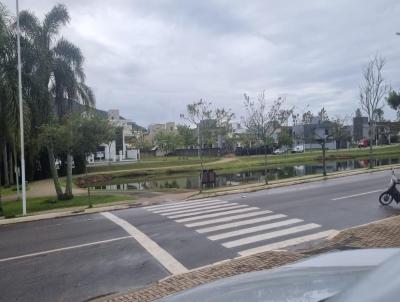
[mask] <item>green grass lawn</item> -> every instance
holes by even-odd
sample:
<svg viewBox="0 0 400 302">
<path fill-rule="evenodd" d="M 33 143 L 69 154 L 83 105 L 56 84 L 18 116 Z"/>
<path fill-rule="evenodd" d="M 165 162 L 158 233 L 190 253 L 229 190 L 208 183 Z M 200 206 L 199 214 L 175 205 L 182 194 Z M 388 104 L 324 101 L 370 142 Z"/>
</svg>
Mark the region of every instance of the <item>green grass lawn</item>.
<svg viewBox="0 0 400 302">
<path fill-rule="evenodd" d="M 1 192 L 2 196 L 16 195 L 17 194 L 16 185 L 13 185 L 7 188 L 1 187 Z M 29 190 L 29 187 L 27 186 L 26 190 Z"/>
<path fill-rule="evenodd" d="M 108 172 L 126 170 L 134 170 L 159 168 L 172 167 L 194 165 L 200 165 L 200 160 L 196 157 L 190 157 L 187 159 L 176 157 L 155 157 L 135 163 L 120 164 L 121 163 L 99 166 L 89 167 L 88 170 L 89 173 L 104 172 Z M 206 163 L 216 161 L 220 158 L 212 157 L 205 157 L 203 161 Z"/>
<path fill-rule="evenodd" d="M 85 194 L 85 196 L 76 196 L 71 200 L 62 201 L 58 201 L 55 197 L 45 197 L 31 198 L 27 200 L 27 210 L 28 214 L 35 212 L 45 211 L 64 208 L 83 206 L 88 206 L 88 198 Z M 92 194 L 91 199 L 93 205 L 110 203 L 119 201 L 130 200 L 135 199 L 131 196 L 125 195 L 96 195 Z M 4 201 L 2 204 L 5 217 L 13 217 L 20 216 L 22 212 L 22 201 Z"/>
</svg>

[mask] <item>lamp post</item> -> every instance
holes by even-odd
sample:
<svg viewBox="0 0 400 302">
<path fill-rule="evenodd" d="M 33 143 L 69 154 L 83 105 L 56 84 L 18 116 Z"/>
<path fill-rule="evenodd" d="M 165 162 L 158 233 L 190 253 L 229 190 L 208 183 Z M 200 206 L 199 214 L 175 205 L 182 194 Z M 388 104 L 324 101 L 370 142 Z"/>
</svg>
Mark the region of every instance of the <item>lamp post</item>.
<svg viewBox="0 0 400 302">
<path fill-rule="evenodd" d="M 25 167 L 24 144 L 24 134 L 23 111 L 22 88 L 21 62 L 20 36 L 19 13 L 19 2 L 20 1 L 16 0 L 17 30 L 17 46 L 18 68 L 18 87 L 19 103 L 20 133 L 21 157 L 21 174 L 22 196 L 22 214 L 26 216 L 26 192 L 25 171 Z"/>
</svg>

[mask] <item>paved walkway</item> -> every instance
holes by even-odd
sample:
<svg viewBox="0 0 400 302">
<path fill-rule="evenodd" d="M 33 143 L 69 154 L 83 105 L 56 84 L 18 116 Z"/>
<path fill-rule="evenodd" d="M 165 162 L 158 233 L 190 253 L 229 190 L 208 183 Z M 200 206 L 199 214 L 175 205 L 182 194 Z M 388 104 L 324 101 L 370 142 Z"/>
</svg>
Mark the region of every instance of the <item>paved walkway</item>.
<svg viewBox="0 0 400 302">
<path fill-rule="evenodd" d="M 54 187 L 54 184 L 52 179 L 47 179 L 43 180 L 35 181 L 29 183 L 29 188 L 27 191 L 27 197 L 30 198 L 40 197 L 47 196 L 55 196 L 56 194 Z M 80 194 L 85 194 L 86 190 L 85 189 L 77 188 L 73 188 L 73 194 L 79 195 Z M 15 200 L 16 196 L 17 195 L 9 195 L 2 198 L 6 201 L 11 200 Z"/>
<path fill-rule="evenodd" d="M 273 268 L 287 264 L 315 254 L 338 250 L 366 248 L 400 247 L 400 215 L 379 221 L 361 226 L 350 228 L 341 232 L 330 240 L 324 242 L 309 250 L 305 250 L 298 253 L 283 251 L 271 251 L 234 259 L 218 264 L 212 265 L 185 273 L 169 277 L 163 280 L 140 289 L 135 290 L 122 295 L 119 294 L 103 298 L 95 301 L 120 302 L 149 302 L 178 292 L 193 287 L 227 277 L 243 273 Z"/>
</svg>

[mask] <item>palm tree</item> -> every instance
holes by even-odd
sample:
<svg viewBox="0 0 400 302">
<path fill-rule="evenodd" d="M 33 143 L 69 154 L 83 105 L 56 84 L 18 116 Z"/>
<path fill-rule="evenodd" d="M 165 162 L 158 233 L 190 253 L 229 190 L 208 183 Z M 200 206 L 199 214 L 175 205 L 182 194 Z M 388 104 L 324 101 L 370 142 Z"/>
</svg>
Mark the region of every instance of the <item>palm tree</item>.
<svg viewBox="0 0 400 302">
<path fill-rule="evenodd" d="M 73 102 L 78 102 L 83 104 L 87 108 L 93 107 L 95 103 L 95 99 L 94 94 L 90 88 L 85 84 L 85 75 L 83 69 L 83 56 L 79 48 L 64 39 L 60 39 L 54 49 L 54 55 L 52 87 L 52 91 L 55 101 L 57 114 L 60 120 L 73 113 Z M 67 153 L 67 178 L 65 192 L 65 198 L 69 199 L 73 197 L 72 190 L 72 152 L 73 142 L 69 142 Z"/>
<path fill-rule="evenodd" d="M 21 11 L 20 16 L 20 24 L 24 42 L 26 43 L 29 61 L 26 67 L 27 79 L 31 88 L 27 94 L 30 101 L 32 120 L 35 127 L 51 123 L 55 112 L 58 118 L 57 122 L 61 122 L 63 117 L 71 111 L 64 107 L 64 100 L 74 99 L 90 106 L 94 103 L 94 96 L 91 90 L 84 83 L 85 77 L 82 66 L 83 62 L 83 57 L 78 47 L 62 38 L 57 40 L 61 27 L 70 21 L 69 13 L 64 5 L 58 4 L 49 12 L 45 15 L 44 21 L 40 22 L 35 15 L 28 11 Z M 55 147 L 50 139 L 46 146 L 50 167 L 58 199 L 67 199 L 72 198 L 72 161 L 71 150 L 67 150 L 67 183 L 65 195 L 63 192 L 59 180 L 55 162 Z"/>
<path fill-rule="evenodd" d="M 16 81 L 17 77 L 15 65 L 16 65 L 16 57 L 14 44 L 15 38 L 11 29 L 11 21 L 4 6 L 0 4 L 0 143 L 3 161 L 4 175 L 4 182 L 6 186 L 13 184 L 13 156 L 16 163 L 16 155 L 12 156 L 15 149 L 18 121 L 18 101 L 16 95 L 17 88 Z"/>
</svg>

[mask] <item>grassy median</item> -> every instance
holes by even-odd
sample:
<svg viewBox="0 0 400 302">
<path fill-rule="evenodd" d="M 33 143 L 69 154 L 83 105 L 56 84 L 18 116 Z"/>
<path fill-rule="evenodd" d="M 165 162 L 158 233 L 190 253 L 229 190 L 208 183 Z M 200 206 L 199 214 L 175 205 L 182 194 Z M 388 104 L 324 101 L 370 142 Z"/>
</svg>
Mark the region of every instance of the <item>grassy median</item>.
<svg viewBox="0 0 400 302">
<path fill-rule="evenodd" d="M 54 197 L 47 197 L 29 198 L 27 201 L 27 213 L 31 214 L 35 212 L 47 211 L 64 208 L 79 207 L 87 207 L 89 203 L 88 200 L 88 196 L 76 196 L 70 200 L 64 200 L 62 201 L 58 200 Z M 119 194 L 111 195 L 92 195 L 91 198 L 92 205 L 112 203 L 115 202 L 128 200 L 133 201 L 134 197 L 126 195 Z M 3 201 L 2 205 L 3 207 L 4 216 L 7 218 L 16 217 L 22 215 L 22 203 L 19 199 L 19 201 Z"/>
</svg>

